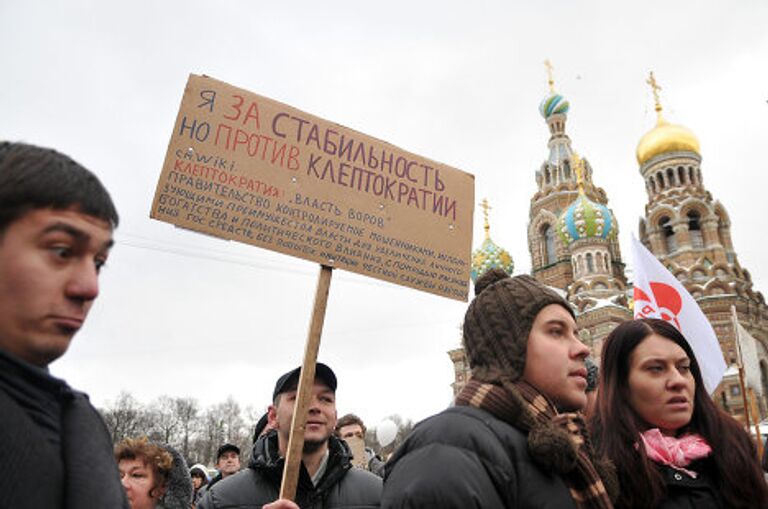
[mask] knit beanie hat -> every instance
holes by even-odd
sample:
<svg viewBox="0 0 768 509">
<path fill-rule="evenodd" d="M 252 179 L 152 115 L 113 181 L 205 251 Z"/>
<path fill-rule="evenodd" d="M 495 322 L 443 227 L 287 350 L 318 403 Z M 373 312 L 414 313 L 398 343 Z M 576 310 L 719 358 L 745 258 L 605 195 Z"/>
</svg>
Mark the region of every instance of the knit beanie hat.
<svg viewBox="0 0 768 509">
<path fill-rule="evenodd" d="M 524 371 L 526 356 L 527 342 L 533 322 L 541 309 L 551 304 L 560 304 L 575 318 L 573 310 L 565 299 L 530 276 L 522 275 L 511 277 L 501 269 L 491 269 L 475 282 L 475 297 L 467 309 L 463 326 L 463 338 L 465 350 L 474 380 L 485 382 L 513 382 L 521 378 Z"/>
</svg>

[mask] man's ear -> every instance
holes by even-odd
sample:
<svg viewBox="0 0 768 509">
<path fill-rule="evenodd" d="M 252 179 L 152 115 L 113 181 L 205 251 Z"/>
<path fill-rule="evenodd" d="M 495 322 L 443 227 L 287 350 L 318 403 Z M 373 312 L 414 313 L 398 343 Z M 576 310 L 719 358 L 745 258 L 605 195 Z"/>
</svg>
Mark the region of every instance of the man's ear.
<svg viewBox="0 0 768 509">
<path fill-rule="evenodd" d="M 268 407 L 268 425 L 273 429 L 278 429 L 277 410 L 273 404 Z"/>
</svg>

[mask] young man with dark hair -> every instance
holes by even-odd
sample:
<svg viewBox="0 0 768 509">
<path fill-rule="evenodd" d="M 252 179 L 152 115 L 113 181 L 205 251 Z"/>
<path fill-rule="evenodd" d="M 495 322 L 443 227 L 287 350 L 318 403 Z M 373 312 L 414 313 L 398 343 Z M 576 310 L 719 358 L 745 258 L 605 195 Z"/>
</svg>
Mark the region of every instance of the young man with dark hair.
<svg viewBox="0 0 768 509">
<path fill-rule="evenodd" d="M 332 433 L 336 424 L 336 408 L 335 393 L 337 385 L 336 376 L 328 366 L 318 362 L 305 426 L 303 451 L 295 502 L 282 500 L 272 503 L 278 499 L 296 399 L 300 368 L 289 371 L 278 379 L 273 394 L 273 404 L 268 408 L 269 423 L 273 430 L 259 437 L 255 444 L 248 468 L 223 480 L 208 490 L 198 505 L 198 509 L 209 509 L 231 507 L 260 509 L 267 504 L 271 508 L 294 509 L 298 507 L 324 509 L 341 507 L 370 508 L 378 507 L 381 493 L 381 479 L 361 469 L 352 468 L 349 447 Z"/>
<path fill-rule="evenodd" d="M 580 411 L 586 404 L 587 370 L 585 361 L 590 349 L 580 341 L 573 310 L 565 299 L 530 276 L 524 275 L 511 278 L 502 270 L 493 268 L 476 281 L 474 299 L 467 309 L 463 326 L 465 351 L 472 371 L 471 378 L 456 398 L 454 406 L 418 424 L 387 465 L 382 508 L 455 508 L 480 507 L 487 509 L 543 508 L 608 509 L 612 507 L 609 492 L 615 495 L 615 477 L 609 465 L 595 458 Z"/>
<path fill-rule="evenodd" d="M 367 430 L 361 418 L 354 414 L 349 413 L 338 419 L 335 430 L 335 435 L 346 441 L 357 438 L 364 442 Z M 385 462 L 379 457 L 375 453 L 371 448 L 365 447 L 366 464 L 367 470 L 380 477 L 384 477 Z"/>
<path fill-rule="evenodd" d="M 107 191 L 93 174 L 68 157 L 53 150 L 18 143 L 0 142 L 0 407 L 2 416 L 0 428 L 0 490 L 4 506 L 17 508 L 128 507 L 112 452 L 112 444 L 104 422 L 83 393 L 73 390 L 65 382 L 50 375 L 48 365 L 65 353 L 73 337 L 82 326 L 99 291 L 98 278 L 113 243 L 112 233 L 118 222 L 118 215 Z"/>
</svg>

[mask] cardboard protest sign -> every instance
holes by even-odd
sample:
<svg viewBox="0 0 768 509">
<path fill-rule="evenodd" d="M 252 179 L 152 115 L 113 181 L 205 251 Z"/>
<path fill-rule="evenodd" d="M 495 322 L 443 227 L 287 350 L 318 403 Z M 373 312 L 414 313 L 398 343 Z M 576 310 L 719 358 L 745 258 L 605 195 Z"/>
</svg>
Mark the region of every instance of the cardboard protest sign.
<svg viewBox="0 0 768 509">
<path fill-rule="evenodd" d="M 474 176 L 408 152 L 387 143 L 278 102 L 204 76 L 190 75 L 183 98 L 152 205 L 151 217 L 200 232 L 261 247 L 458 300 L 467 301 L 474 201 Z"/>
</svg>

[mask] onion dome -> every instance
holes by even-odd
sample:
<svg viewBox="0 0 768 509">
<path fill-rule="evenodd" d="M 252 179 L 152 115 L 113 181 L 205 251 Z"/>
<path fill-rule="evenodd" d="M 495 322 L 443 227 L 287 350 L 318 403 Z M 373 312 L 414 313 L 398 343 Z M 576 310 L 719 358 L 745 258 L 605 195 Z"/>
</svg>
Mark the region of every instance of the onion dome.
<svg viewBox="0 0 768 509">
<path fill-rule="evenodd" d="M 575 241 L 590 238 L 606 239 L 613 234 L 615 221 L 611 212 L 605 205 L 594 202 L 581 193 L 576 199 L 565 211 L 558 220 L 557 230 L 564 243 L 569 244 Z"/>
<path fill-rule="evenodd" d="M 700 145 L 696 136 L 687 128 L 683 126 L 669 123 L 659 116 L 656 126 L 644 135 L 638 144 L 636 152 L 637 161 L 641 165 L 648 161 L 654 157 L 666 153 L 684 151 L 693 152 L 700 155 Z"/>
<path fill-rule="evenodd" d="M 660 87 L 656 81 L 652 71 L 647 82 L 652 88 L 657 116 L 657 125 L 644 135 L 639 142 L 636 151 L 636 156 L 639 164 L 642 165 L 654 157 L 666 153 L 686 151 L 700 155 L 700 144 L 694 133 L 684 126 L 669 123 L 662 117 L 662 108 L 659 97 Z"/>
<path fill-rule="evenodd" d="M 484 210 L 485 222 L 484 226 L 485 232 L 485 238 L 481 246 L 472 253 L 471 270 L 470 274 L 473 284 L 481 276 L 491 269 L 495 268 L 499 268 L 511 275 L 514 269 L 514 265 L 512 257 L 510 253 L 492 241 L 489 234 L 488 209 L 491 209 L 485 198 L 481 204 Z"/>
<path fill-rule="evenodd" d="M 539 113 L 546 119 L 556 114 L 566 114 L 569 110 L 569 102 L 561 95 L 554 92 L 551 92 L 548 96 L 543 99 L 539 106 Z"/>
</svg>

